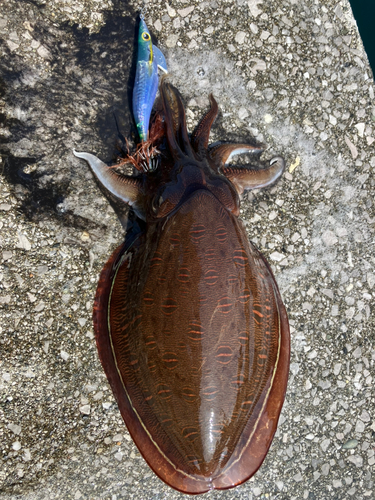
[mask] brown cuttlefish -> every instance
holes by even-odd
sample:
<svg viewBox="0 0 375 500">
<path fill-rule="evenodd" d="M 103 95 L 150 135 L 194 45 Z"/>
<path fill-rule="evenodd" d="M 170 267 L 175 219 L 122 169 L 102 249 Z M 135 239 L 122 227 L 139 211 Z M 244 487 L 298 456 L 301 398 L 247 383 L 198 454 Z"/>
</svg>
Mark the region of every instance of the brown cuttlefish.
<svg viewBox="0 0 375 500">
<path fill-rule="evenodd" d="M 116 249 L 101 273 L 94 305 L 94 325 L 99 356 L 128 430 L 144 458 L 156 474 L 170 486 L 184 493 L 199 494 L 214 489 L 227 489 L 243 483 L 257 471 L 265 458 L 275 433 L 286 390 L 289 367 L 290 340 L 287 314 L 270 266 L 260 252 L 249 242 L 243 225 L 239 219 L 240 197 L 244 190 L 270 186 L 280 177 L 284 169 L 282 157 L 273 158 L 265 168 L 226 166 L 233 154 L 263 151 L 251 145 L 226 143 L 208 147 L 210 129 L 219 110 L 215 99 L 210 95 L 211 106 L 192 135 L 188 136 L 184 108 L 179 92 L 164 79 L 160 86 L 166 150 L 156 168 L 146 170 L 140 167 L 134 176 L 124 176 L 89 153 L 74 153 L 87 161 L 100 184 L 122 202 L 130 206 L 140 220 L 126 235 L 125 242 Z"/>
</svg>

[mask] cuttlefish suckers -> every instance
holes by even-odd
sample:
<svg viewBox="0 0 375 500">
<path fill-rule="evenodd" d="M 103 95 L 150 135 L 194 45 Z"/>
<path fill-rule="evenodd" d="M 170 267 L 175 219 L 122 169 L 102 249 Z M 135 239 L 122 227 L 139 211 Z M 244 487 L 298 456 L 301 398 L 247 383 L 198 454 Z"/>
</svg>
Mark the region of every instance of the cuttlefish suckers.
<svg viewBox="0 0 375 500">
<path fill-rule="evenodd" d="M 142 15 L 139 26 L 137 63 L 135 82 L 133 92 L 133 113 L 139 135 L 140 141 L 146 141 L 148 137 L 149 120 L 156 95 L 158 86 L 158 68 L 167 73 L 167 67 L 165 58 L 161 51 L 156 46 L 152 44 L 151 36 Z"/>
</svg>

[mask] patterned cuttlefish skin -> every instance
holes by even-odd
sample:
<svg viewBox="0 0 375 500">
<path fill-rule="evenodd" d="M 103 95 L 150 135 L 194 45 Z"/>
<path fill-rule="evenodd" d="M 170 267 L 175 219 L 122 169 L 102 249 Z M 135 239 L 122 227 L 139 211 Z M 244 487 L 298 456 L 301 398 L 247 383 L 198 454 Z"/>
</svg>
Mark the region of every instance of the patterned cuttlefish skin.
<svg viewBox="0 0 375 500">
<path fill-rule="evenodd" d="M 129 431 L 144 458 L 157 475 L 170 486 L 184 493 L 197 494 L 211 490 L 231 488 L 249 479 L 260 467 L 270 447 L 284 400 L 288 377 L 290 344 L 288 319 L 274 276 L 266 260 L 248 240 L 244 227 L 239 219 L 239 197 L 244 190 L 272 185 L 284 171 L 284 160 L 279 157 L 273 158 L 266 168 L 258 169 L 250 166 L 232 167 L 225 165 L 232 154 L 262 151 L 258 148 L 245 144 L 222 144 L 208 147 L 209 132 L 218 111 L 216 101 L 210 96 L 211 106 L 190 138 L 187 133 L 184 108 L 178 91 L 164 79 L 160 85 L 167 150 L 156 170 L 124 177 L 89 153 L 74 153 L 86 160 L 100 183 L 120 200 L 131 206 L 141 220 L 140 229 L 129 231 L 124 242 L 112 255 L 101 273 L 94 305 L 94 325 L 99 356 Z"/>
</svg>

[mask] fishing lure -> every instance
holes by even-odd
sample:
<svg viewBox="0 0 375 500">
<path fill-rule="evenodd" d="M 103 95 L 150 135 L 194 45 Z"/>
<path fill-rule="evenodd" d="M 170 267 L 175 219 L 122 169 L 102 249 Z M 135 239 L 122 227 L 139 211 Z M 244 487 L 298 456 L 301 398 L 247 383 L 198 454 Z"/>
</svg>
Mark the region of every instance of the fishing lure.
<svg viewBox="0 0 375 500">
<path fill-rule="evenodd" d="M 199 494 L 214 489 L 229 489 L 249 479 L 260 467 L 272 442 L 285 396 L 289 367 L 290 338 L 287 314 L 271 268 L 263 256 L 248 240 L 245 228 L 238 218 L 240 207 L 239 197 L 245 190 L 269 186 L 279 179 L 286 165 L 281 157 L 274 157 L 264 169 L 226 165 L 231 155 L 246 152 L 262 153 L 262 149 L 245 144 L 226 143 L 208 146 L 210 129 L 218 111 L 216 100 L 210 95 L 211 106 L 190 138 L 186 128 L 185 112 L 179 92 L 163 78 L 160 87 L 167 147 L 158 167 L 152 171 L 138 171 L 136 176 L 121 175 L 91 154 L 74 152 L 76 156 L 86 160 L 100 183 L 121 201 L 130 206 L 141 220 L 126 233 L 125 242 L 117 248 L 102 270 L 94 304 L 94 326 L 99 356 L 130 434 L 146 461 L 158 476 L 170 486 L 184 493 Z"/>
<path fill-rule="evenodd" d="M 140 14 L 140 20 L 138 38 L 138 48 L 135 81 L 133 91 L 133 113 L 136 124 L 139 137 L 142 142 L 148 140 L 148 132 L 150 117 L 157 91 L 158 85 L 158 68 L 167 74 L 167 66 L 165 58 L 161 51 L 152 43 L 151 36 L 144 20 L 143 14 Z"/>
</svg>

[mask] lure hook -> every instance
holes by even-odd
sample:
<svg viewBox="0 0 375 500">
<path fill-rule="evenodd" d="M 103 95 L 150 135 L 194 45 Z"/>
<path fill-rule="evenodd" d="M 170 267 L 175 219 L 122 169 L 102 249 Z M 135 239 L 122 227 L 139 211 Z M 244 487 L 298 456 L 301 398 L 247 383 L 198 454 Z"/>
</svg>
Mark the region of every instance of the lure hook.
<svg viewBox="0 0 375 500">
<path fill-rule="evenodd" d="M 142 8 L 141 7 L 140 13 L 139 15 L 141 20 L 144 20 L 147 9 L 147 5 L 145 1 Z"/>
</svg>

